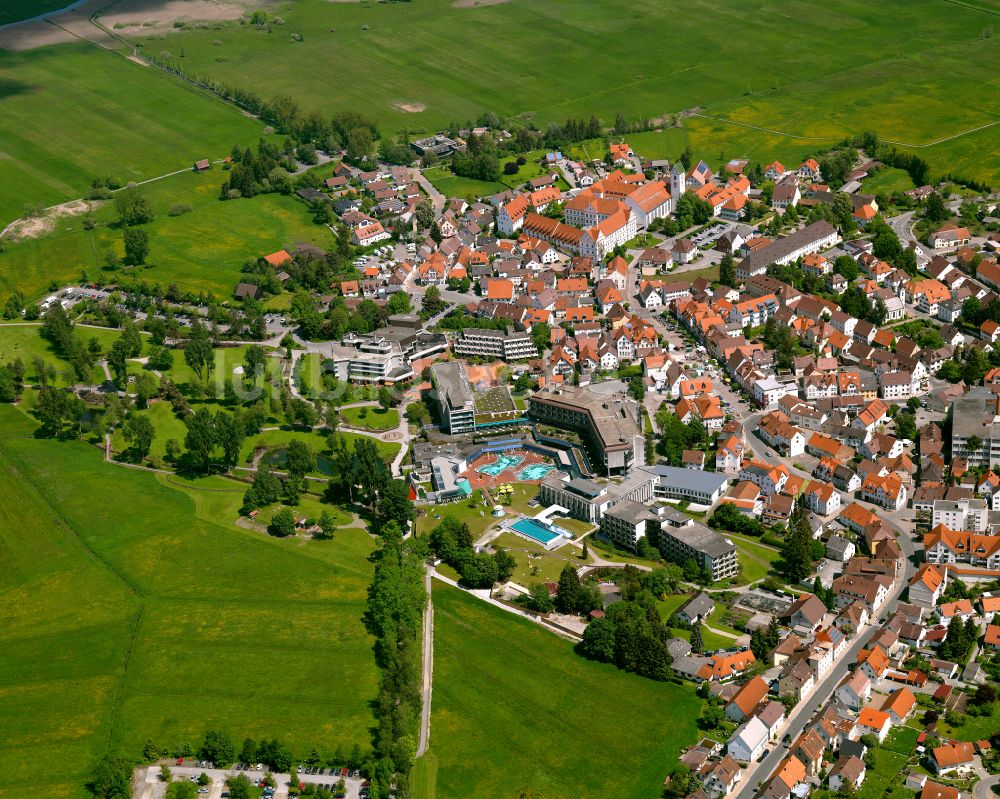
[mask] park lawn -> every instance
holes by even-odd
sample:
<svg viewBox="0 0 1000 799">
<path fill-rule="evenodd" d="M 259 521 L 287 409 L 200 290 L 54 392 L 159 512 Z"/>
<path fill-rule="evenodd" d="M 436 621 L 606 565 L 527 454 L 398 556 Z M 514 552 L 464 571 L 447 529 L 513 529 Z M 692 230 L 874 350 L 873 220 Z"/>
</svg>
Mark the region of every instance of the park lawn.
<svg viewBox="0 0 1000 799">
<path fill-rule="evenodd" d="M 141 191 L 154 208 L 155 220 L 142 226 L 149 236 L 149 252 L 146 265 L 113 271 L 105 265 L 105 255 L 113 250 L 120 258 L 124 254 L 123 235 L 117 224 L 113 202 L 104 202 L 94 211 L 95 227 L 87 231 L 82 216 L 61 217 L 49 234 L 8 244 L 0 255 L 0 289 L 19 288 L 29 299 L 42 293 L 52 280 L 61 283 L 79 279 L 84 272 L 87 278 L 113 282 L 126 276 L 165 286 L 176 284 L 183 291 L 198 293 L 206 290 L 222 298 L 231 298 L 245 262 L 303 241 L 323 246 L 333 242 L 329 230 L 312 222 L 312 216 L 305 204 L 293 197 L 273 193 L 232 201 L 219 200 L 219 188 L 227 174 L 217 166 L 201 174 L 189 171 L 141 186 Z M 177 216 L 168 215 L 173 205 L 188 205 L 192 210 Z"/>
<path fill-rule="evenodd" d="M 875 194 L 892 194 L 907 191 L 915 187 L 913 182 L 908 173 L 901 169 L 885 167 L 872 177 L 865 179 L 863 183 L 863 189 L 866 193 Z"/>
<path fill-rule="evenodd" d="M 233 738 L 277 736 L 301 756 L 315 746 L 328 755 L 338 745 L 366 744 L 373 715 L 368 703 L 376 692 L 376 672 L 362 618 L 373 569 L 368 560 L 374 541 L 361 531 L 329 541 L 283 541 L 202 518 L 188 492 L 164 483 L 165 477 L 104 464 L 94 449 L 80 442 L 56 442 L 31 437 L 35 425 L 16 408 L 0 407 L 0 514 L 16 513 L 17 523 L 0 524 L 0 540 L 5 566 L 0 575 L 5 621 L 0 633 L 0 660 L 6 680 L 0 702 L 0 792 L 15 796 L 30 779 L 49 796 L 83 797 L 82 783 L 96 759 L 109 748 L 137 755 L 147 738 L 166 748 L 198 741 L 207 727 L 225 729 Z"/>
<path fill-rule="evenodd" d="M 29 383 L 36 383 L 37 377 L 33 359 L 40 358 L 57 370 L 56 382 L 60 385 L 66 385 L 63 373 L 69 368 L 68 362 L 54 352 L 50 344 L 40 334 L 40 324 L 24 324 L 0 325 L 0 362 L 5 363 L 20 358 L 25 368 L 25 380 Z M 121 335 L 121 331 L 117 329 L 76 326 L 76 336 L 88 343 L 92 338 L 96 338 L 104 351 L 109 350 L 111 346 Z M 104 381 L 103 370 L 100 370 L 100 382 Z"/>
<path fill-rule="evenodd" d="M 560 574 L 567 563 L 577 567 L 587 565 L 592 559 L 583 560 L 574 548 L 567 546 L 562 547 L 555 552 L 548 552 L 541 545 L 535 544 L 520 536 L 509 532 L 504 532 L 491 543 L 508 551 L 517 559 L 517 567 L 511 579 L 523 586 L 527 587 L 536 582 L 557 582 Z M 532 573 L 536 567 L 538 573 Z"/>
<path fill-rule="evenodd" d="M 187 433 L 187 428 L 183 421 L 173 411 L 172 405 L 166 401 L 153 401 L 146 410 L 135 410 L 131 413 L 148 416 L 154 427 L 156 435 L 150 449 L 150 456 L 155 463 L 162 464 L 166 453 L 166 442 L 171 439 L 175 440 L 183 447 L 185 437 Z M 112 433 L 112 450 L 117 453 L 124 453 L 131 445 L 126 441 L 121 425 Z"/>
<path fill-rule="evenodd" d="M 575 538 L 579 539 L 595 530 L 596 526 L 589 522 L 583 520 L 566 517 L 553 520 L 557 525 L 574 534 Z"/>
<path fill-rule="evenodd" d="M 284 429 L 265 430 L 244 440 L 240 453 L 240 463 L 250 464 L 255 449 L 262 447 L 269 449 L 278 449 L 286 446 L 291 440 L 300 440 L 310 445 L 314 453 L 320 457 L 329 450 L 326 431 L 320 430 L 309 431 Z M 391 462 L 398 452 L 399 444 L 379 441 L 371 437 L 339 430 L 337 435 L 344 440 L 349 448 L 353 448 L 354 442 L 360 440 L 368 440 L 374 442 L 379 453 L 385 462 Z M 313 476 L 326 476 L 318 464 L 317 471 L 313 472 Z"/>
<path fill-rule="evenodd" d="M 661 790 L 663 777 L 684 746 L 694 742 L 699 703 L 690 686 L 653 682 L 577 656 L 570 644 L 538 626 L 493 607 L 451 586 L 434 584 L 435 664 L 430 748 L 431 762 L 426 766 L 418 762 L 416 785 L 436 784 L 435 794 L 425 793 L 416 799 L 472 797 L 479 799 L 502 799 L 521 789 L 549 797 L 596 796 L 647 797 Z M 623 747 L 616 725 L 606 723 L 607 697 L 614 697 L 615 716 L 632 720 L 631 745 Z"/>
<path fill-rule="evenodd" d="M 113 175 L 123 182 L 140 181 L 189 167 L 199 158 L 225 158 L 235 143 L 250 144 L 260 135 L 262 124 L 190 86 L 89 43 L 79 42 L 20 51 L 0 50 L 0 82 L 3 86 L 4 114 L 0 122 L 0 227 L 20 216 L 26 203 L 40 203 L 47 206 L 81 197 L 95 177 Z"/>
<path fill-rule="evenodd" d="M 780 553 L 743 536 L 726 534 L 736 545 L 741 569 L 741 574 L 747 582 L 753 582 L 766 578 L 771 572 L 774 564 L 780 557 Z"/>
<path fill-rule="evenodd" d="M 479 492 L 474 492 L 469 498 L 459 500 L 450 504 L 418 508 L 415 523 L 415 532 L 419 535 L 425 535 L 436 527 L 444 517 L 451 516 L 461 523 L 467 524 L 474 540 L 478 539 L 492 523 L 501 521 L 491 515 L 492 507 L 484 503 Z"/>
<path fill-rule="evenodd" d="M 474 199 L 499 193 L 505 191 L 508 187 L 501 182 L 483 181 L 454 175 L 449 169 L 442 167 L 435 167 L 423 170 L 424 175 L 438 191 L 447 197 L 461 197 L 467 199 Z"/>
<path fill-rule="evenodd" d="M 399 412 L 394 408 L 385 409 L 378 407 L 363 406 L 343 408 L 339 412 L 345 426 L 374 431 L 384 431 L 395 429 L 399 424 Z"/>
</svg>

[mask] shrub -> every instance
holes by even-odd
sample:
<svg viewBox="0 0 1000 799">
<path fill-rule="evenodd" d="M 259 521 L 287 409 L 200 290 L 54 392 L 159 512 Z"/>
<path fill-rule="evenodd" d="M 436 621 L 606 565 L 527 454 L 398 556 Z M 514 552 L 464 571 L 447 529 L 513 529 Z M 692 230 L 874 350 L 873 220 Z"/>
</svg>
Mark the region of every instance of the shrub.
<svg viewBox="0 0 1000 799">
<path fill-rule="evenodd" d="M 171 206 L 168 212 L 168 216 L 175 217 L 191 212 L 192 209 L 190 205 L 183 203 L 176 203 Z"/>
</svg>

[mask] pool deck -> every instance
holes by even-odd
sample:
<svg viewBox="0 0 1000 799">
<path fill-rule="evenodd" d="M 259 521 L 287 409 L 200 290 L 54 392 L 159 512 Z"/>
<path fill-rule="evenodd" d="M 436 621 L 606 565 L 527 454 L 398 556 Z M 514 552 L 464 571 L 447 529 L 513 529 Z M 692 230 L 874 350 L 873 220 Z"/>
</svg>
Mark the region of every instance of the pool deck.
<svg viewBox="0 0 1000 799">
<path fill-rule="evenodd" d="M 501 484 L 514 483 L 541 483 L 541 477 L 535 480 L 522 480 L 517 477 L 518 473 L 529 466 L 546 464 L 546 459 L 538 453 L 520 449 L 499 453 L 487 453 L 469 464 L 467 470 L 458 475 L 467 479 L 472 490 L 485 488 L 489 489 Z M 475 470 L 496 462 L 500 457 L 517 455 L 523 459 L 515 465 L 504 470 L 496 475 L 484 474 Z"/>
</svg>

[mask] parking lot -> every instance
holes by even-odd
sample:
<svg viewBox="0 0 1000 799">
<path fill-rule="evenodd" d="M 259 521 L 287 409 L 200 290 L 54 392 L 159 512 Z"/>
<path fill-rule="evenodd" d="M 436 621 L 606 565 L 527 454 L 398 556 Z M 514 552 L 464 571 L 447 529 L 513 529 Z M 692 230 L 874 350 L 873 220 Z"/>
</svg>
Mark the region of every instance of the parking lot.
<svg viewBox="0 0 1000 799">
<path fill-rule="evenodd" d="M 709 227 L 690 237 L 691 241 L 699 248 L 703 248 L 707 247 L 713 243 L 725 233 L 732 225 L 722 222 L 720 222 Z"/>
<path fill-rule="evenodd" d="M 264 768 L 258 769 L 254 763 L 248 768 L 239 768 L 235 765 L 227 769 L 198 767 L 195 760 L 184 760 L 184 765 L 177 766 L 175 760 L 168 763 L 174 781 L 197 779 L 203 772 L 211 779 L 211 783 L 198 791 L 206 799 L 226 799 L 228 792 L 225 781 L 242 773 L 254 784 L 258 784 L 268 771 Z M 134 799 L 164 799 L 168 783 L 160 780 L 160 763 L 151 766 L 140 767 L 138 771 L 140 789 L 136 793 Z M 295 773 L 299 783 L 320 785 L 333 792 L 342 775 L 334 768 L 316 768 L 314 773 L 306 773 L 308 769 Z M 368 791 L 363 790 L 364 780 L 356 771 L 353 777 L 350 773 L 344 778 L 345 788 L 345 799 L 364 799 Z M 276 786 L 272 792 L 267 793 L 268 799 L 288 799 L 289 774 L 273 774 Z"/>
</svg>

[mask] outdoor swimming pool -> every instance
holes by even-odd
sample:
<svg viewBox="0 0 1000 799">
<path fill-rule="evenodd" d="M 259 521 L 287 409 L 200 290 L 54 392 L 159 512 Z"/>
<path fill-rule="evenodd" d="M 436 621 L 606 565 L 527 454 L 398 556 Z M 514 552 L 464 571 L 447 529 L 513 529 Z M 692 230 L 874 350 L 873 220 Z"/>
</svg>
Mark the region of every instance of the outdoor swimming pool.
<svg viewBox="0 0 1000 799">
<path fill-rule="evenodd" d="M 524 460 L 523 456 L 517 455 L 500 455 L 495 462 L 475 468 L 477 472 L 483 474 L 494 477 L 506 470 L 517 466 Z"/>
<path fill-rule="evenodd" d="M 556 539 L 560 538 L 559 534 L 550 530 L 541 524 L 531 519 L 523 518 L 510 525 L 512 529 L 546 546 Z"/>
<path fill-rule="evenodd" d="M 523 481 L 538 480 L 542 479 L 556 468 L 546 464 L 532 464 L 519 471 L 516 478 Z"/>
</svg>

